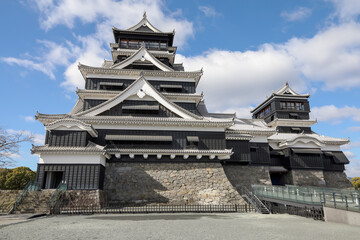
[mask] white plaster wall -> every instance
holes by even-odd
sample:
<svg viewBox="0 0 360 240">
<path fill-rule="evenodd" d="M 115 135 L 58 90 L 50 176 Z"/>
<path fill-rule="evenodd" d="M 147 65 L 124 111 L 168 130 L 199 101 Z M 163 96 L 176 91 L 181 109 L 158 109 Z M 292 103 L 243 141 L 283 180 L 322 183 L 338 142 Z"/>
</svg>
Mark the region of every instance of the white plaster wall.
<svg viewBox="0 0 360 240">
<path fill-rule="evenodd" d="M 80 155 L 71 154 L 67 155 L 59 155 L 45 154 L 41 154 L 40 157 L 39 163 L 42 164 L 100 164 L 104 166 L 106 161 L 105 156 L 101 155 L 92 155 L 88 154 Z"/>
<path fill-rule="evenodd" d="M 257 142 L 266 143 L 268 142 L 267 137 L 268 136 L 265 136 L 255 135 L 253 139 L 249 141 L 252 142 Z"/>
<path fill-rule="evenodd" d="M 341 145 L 329 145 L 321 147 L 321 150 L 324 151 L 341 151 L 340 146 Z"/>
</svg>

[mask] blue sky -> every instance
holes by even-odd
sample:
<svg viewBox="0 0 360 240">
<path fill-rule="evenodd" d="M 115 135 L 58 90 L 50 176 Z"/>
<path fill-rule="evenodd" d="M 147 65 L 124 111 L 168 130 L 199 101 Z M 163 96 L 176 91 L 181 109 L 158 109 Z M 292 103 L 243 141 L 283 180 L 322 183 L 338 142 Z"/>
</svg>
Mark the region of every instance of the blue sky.
<svg viewBox="0 0 360 240">
<path fill-rule="evenodd" d="M 238 117 L 250 117 L 249 111 L 287 81 L 298 93 L 311 93 L 312 118 L 319 120 L 312 130 L 324 135 L 336 137 L 350 137 L 352 144 L 342 147 L 352 163 L 346 167 L 349 176 L 360 176 L 360 0 L 279 0 L 207 1 L 197 0 L 189 1 L 133 0 L 45 1 L 22 0 L 18 1 L 0 1 L 0 12 L 2 33 L 0 39 L 0 77 L 2 84 L 0 97 L 3 112 L 0 124 L 1 128 L 35 134 L 37 144 L 42 144 L 45 132 L 43 126 L 33 118 L 37 111 L 44 113 L 68 113 L 76 101 L 75 87 L 83 88 L 84 81 L 77 69 L 78 62 L 99 67 L 104 59 L 110 59 L 109 42 L 113 42 L 111 26 L 125 29 L 137 23 L 146 9 L 149 20 L 162 31 L 176 31 L 175 43 L 178 47 L 176 62 L 183 62 L 186 70 L 205 69 L 197 92 L 203 91 L 208 108 L 213 112 L 237 112 Z M 30 154 L 31 144 L 22 144 L 19 156 L 15 156 L 18 166 L 27 166 L 35 170 L 38 157 Z"/>
</svg>

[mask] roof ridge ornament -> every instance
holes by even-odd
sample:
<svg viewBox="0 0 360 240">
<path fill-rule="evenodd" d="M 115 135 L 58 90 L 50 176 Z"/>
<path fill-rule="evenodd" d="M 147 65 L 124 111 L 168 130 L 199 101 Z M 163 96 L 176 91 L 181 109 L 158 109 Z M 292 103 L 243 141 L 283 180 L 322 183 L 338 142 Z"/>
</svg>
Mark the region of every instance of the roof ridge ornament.
<svg viewBox="0 0 360 240">
<path fill-rule="evenodd" d="M 146 9 L 143 14 L 143 18 L 147 18 Z"/>
</svg>

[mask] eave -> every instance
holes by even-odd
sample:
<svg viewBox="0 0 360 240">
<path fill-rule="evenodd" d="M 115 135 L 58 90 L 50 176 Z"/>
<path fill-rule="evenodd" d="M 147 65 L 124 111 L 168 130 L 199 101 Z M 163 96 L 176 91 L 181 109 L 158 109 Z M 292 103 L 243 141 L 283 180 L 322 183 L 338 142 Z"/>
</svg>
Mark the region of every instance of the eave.
<svg viewBox="0 0 360 240">
<path fill-rule="evenodd" d="M 275 118 L 274 120 L 268 123 L 267 122 L 267 126 L 276 128 L 276 127 L 280 126 L 297 127 L 310 127 L 315 124 L 317 124 L 317 120 L 311 120 L 285 119 L 281 119 Z"/>
<path fill-rule="evenodd" d="M 142 76 L 147 77 L 153 77 L 176 78 L 187 78 L 194 79 L 196 87 L 200 79 L 203 74 L 203 70 L 195 71 L 172 71 L 167 72 L 154 70 L 152 71 L 147 71 L 135 69 L 115 69 L 99 67 L 95 67 L 87 66 L 79 63 L 78 67 L 84 79 L 85 80 L 89 74 L 93 74 L 104 75 L 105 79 L 107 75 L 122 76 L 133 76 L 138 77 Z"/>
<path fill-rule="evenodd" d="M 291 95 L 280 95 L 273 93 L 272 95 L 265 100 L 255 108 L 249 112 L 253 113 L 251 114 L 255 114 L 265 106 L 269 104 L 269 103 L 275 99 L 281 99 L 286 100 L 290 99 L 292 100 L 299 99 L 301 100 L 306 99 L 310 97 L 310 95 L 295 95 L 297 96 Z"/>
<path fill-rule="evenodd" d="M 116 125 L 123 124 L 121 125 L 140 126 L 179 126 L 202 127 L 213 127 L 228 128 L 234 124 L 233 120 L 223 121 L 196 120 L 188 120 L 180 118 L 171 118 L 149 117 L 132 117 L 110 116 L 104 116 L 84 117 L 80 117 L 72 116 L 65 114 L 58 114 L 52 115 L 42 114 L 38 114 L 37 119 L 44 124 L 47 124 L 63 118 L 70 117 L 80 120 L 88 124 L 95 124 Z"/>
</svg>

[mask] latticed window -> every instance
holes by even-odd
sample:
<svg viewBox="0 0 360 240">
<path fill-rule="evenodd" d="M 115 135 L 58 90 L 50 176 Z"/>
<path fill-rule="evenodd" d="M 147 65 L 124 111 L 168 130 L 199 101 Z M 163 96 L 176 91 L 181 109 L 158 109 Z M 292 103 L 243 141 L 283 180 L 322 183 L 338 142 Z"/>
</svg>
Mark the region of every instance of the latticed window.
<svg viewBox="0 0 360 240">
<path fill-rule="evenodd" d="M 304 103 L 300 102 L 280 102 L 280 109 L 283 110 L 294 110 L 303 111 L 304 109 Z"/>
</svg>

